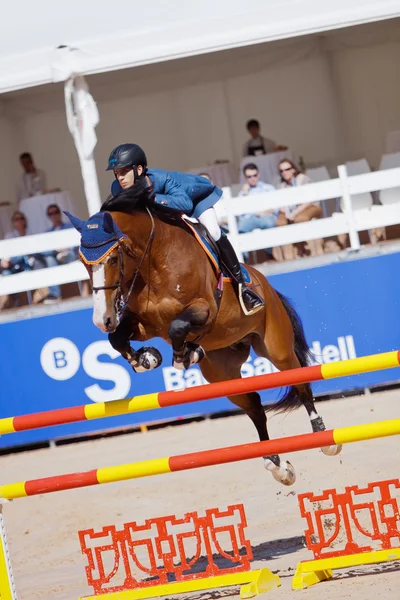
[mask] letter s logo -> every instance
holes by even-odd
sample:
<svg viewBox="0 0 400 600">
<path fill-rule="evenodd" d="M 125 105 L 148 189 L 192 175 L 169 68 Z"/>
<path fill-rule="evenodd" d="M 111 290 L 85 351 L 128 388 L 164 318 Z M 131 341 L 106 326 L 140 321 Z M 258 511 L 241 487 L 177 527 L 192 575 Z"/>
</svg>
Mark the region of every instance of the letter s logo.
<svg viewBox="0 0 400 600">
<path fill-rule="evenodd" d="M 120 353 L 111 347 L 108 341 L 98 341 L 89 345 L 84 352 L 82 358 L 82 364 L 85 371 L 89 376 L 97 380 L 106 381 L 113 381 L 114 387 L 110 390 L 103 390 L 97 383 L 85 388 L 85 392 L 92 402 L 103 402 L 127 397 L 131 387 L 131 380 L 130 375 L 124 367 L 116 363 L 102 362 L 97 359 L 101 355 L 106 355 L 113 359 L 119 357 Z"/>
</svg>

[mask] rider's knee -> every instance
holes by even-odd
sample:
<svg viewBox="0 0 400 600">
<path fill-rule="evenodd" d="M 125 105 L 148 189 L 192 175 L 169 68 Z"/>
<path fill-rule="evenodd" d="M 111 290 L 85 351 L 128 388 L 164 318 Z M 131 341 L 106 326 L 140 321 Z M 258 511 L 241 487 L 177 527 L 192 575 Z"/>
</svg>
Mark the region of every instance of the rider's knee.
<svg viewBox="0 0 400 600">
<path fill-rule="evenodd" d="M 218 241 L 220 238 L 222 234 L 220 226 L 219 226 L 217 222 L 210 227 L 209 225 L 208 230 L 209 232 L 214 241 Z"/>
</svg>

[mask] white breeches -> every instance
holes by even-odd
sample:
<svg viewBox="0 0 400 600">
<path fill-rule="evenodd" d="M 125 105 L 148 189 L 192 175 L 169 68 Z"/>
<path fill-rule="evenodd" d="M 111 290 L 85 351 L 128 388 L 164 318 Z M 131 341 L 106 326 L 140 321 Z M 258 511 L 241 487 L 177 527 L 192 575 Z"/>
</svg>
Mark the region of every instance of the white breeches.
<svg viewBox="0 0 400 600">
<path fill-rule="evenodd" d="M 220 238 L 222 233 L 220 227 L 218 223 L 217 216 L 214 208 L 212 207 L 208 209 L 198 217 L 199 222 L 207 229 L 213 239 L 217 242 Z"/>
</svg>

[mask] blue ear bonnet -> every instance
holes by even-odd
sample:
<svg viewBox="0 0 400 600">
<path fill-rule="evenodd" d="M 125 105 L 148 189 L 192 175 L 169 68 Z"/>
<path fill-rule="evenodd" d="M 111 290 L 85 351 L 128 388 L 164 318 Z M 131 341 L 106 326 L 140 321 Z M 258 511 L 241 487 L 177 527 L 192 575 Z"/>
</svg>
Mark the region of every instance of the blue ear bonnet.
<svg viewBox="0 0 400 600">
<path fill-rule="evenodd" d="M 100 212 L 91 216 L 88 221 L 82 221 L 69 213 L 65 212 L 72 224 L 81 234 L 81 242 L 79 251 L 82 259 L 86 264 L 97 264 L 106 258 L 106 256 L 112 252 L 122 238 L 126 237 L 113 220 L 111 214 L 107 212 Z"/>
</svg>

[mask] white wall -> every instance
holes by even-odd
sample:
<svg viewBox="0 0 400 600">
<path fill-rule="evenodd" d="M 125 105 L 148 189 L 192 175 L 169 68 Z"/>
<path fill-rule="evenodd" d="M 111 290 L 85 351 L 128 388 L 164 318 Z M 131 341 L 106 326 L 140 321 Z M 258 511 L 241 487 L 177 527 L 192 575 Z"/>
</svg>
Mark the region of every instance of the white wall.
<svg viewBox="0 0 400 600">
<path fill-rule="evenodd" d="M 347 135 L 347 149 L 350 158 L 356 158 L 367 157 L 373 167 L 378 167 L 384 148 L 384 142 L 387 131 L 400 129 L 400 79 L 398 75 L 400 71 L 400 41 L 352 49 L 348 48 L 334 52 L 332 56 L 333 75 L 342 113 L 344 130 Z"/>
<path fill-rule="evenodd" d="M 19 138 L 21 142 L 18 152 L 27 151 L 32 153 L 37 166 L 45 170 L 47 177 L 47 184 L 50 188 L 57 187 L 70 191 L 78 209 L 78 214 L 84 217 L 86 213 L 85 206 L 86 202 L 84 193 L 79 161 L 72 138 L 68 130 L 64 108 L 63 109 L 30 116 L 22 120 L 21 127 L 24 133 Z"/>
<path fill-rule="evenodd" d="M 226 54 L 226 64 L 214 64 L 209 57 L 198 72 L 193 69 L 186 71 L 175 62 L 175 72 L 170 76 L 162 64 L 150 79 L 137 82 L 133 79 L 136 71 L 121 71 L 124 86 L 113 83 L 116 73 L 104 76 L 103 89 L 92 78 L 94 98 L 98 100 L 101 122 L 97 129 L 98 143 L 95 153 L 102 196 L 107 197 L 112 176 L 104 171 L 110 150 L 119 143 L 134 141 L 144 146 L 152 165 L 161 168 L 181 170 L 204 166 L 218 159 L 239 161 L 243 142 L 246 138 L 245 121 L 253 116 L 262 122 L 263 134 L 289 146 L 308 163 L 325 162 L 336 164 L 349 158 L 365 156 L 374 166 L 379 160 L 387 130 L 399 128 L 400 80 L 396 75 L 400 57 L 400 42 L 377 43 L 361 48 L 345 47 L 324 49 L 314 42 L 297 52 L 295 46 L 286 48 L 284 59 L 278 61 L 269 45 L 260 46 L 258 54 L 249 53 L 238 63 Z M 11 171 L 18 166 L 17 153 L 27 150 L 33 153 L 38 166 L 46 170 L 50 185 L 69 189 L 76 202 L 79 216 L 85 216 L 85 203 L 78 158 L 66 124 L 62 90 L 55 87 L 53 106 L 60 108 L 51 110 L 38 93 L 31 101 L 30 113 L 20 120 L 16 129 L 0 121 L 0 131 L 5 130 L 5 138 L 14 136 L 13 157 L 9 157 L 9 150 L 0 142 L 0 177 L 10 186 Z"/>
<path fill-rule="evenodd" d="M 254 117 L 260 120 L 264 135 L 293 149 L 296 155 L 303 155 L 307 161 L 331 160 L 340 156 L 341 150 L 340 144 L 341 134 L 336 105 L 335 92 L 330 76 L 326 56 L 321 55 L 315 58 L 305 59 L 299 63 L 282 66 L 228 80 L 227 85 L 227 93 L 229 97 L 235 156 L 236 161 L 240 160 L 243 141 L 248 137 L 244 125 L 249 117 Z"/>
<path fill-rule="evenodd" d="M 15 143 L 15 129 L 11 121 L 2 115 L 0 118 L 0 178 L 1 184 L 0 203 L 6 202 L 14 204 L 16 199 L 16 180 L 19 173 L 18 155 L 17 146 Z"/>
</svg>

